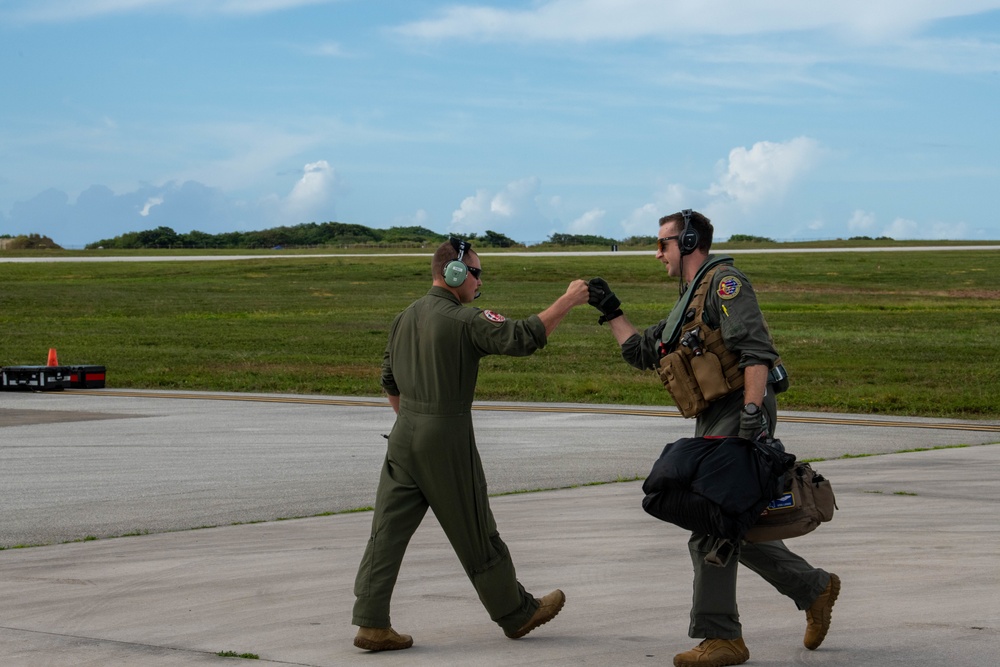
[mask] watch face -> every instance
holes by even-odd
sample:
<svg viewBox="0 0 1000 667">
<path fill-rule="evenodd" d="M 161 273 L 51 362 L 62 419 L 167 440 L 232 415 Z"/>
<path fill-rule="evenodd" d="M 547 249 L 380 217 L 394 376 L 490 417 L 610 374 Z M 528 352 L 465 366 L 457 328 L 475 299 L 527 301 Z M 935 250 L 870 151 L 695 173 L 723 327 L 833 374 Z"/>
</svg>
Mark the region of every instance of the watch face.
<svg viewBox="0 0 1000 667">
<path fill-rule="evenodd" d="M 760 408 L 756 404 L 750 403 L 744 406 L 743 410 L 746 414 L 750 415 L 754 415 L 758 413 Z"/>
</svg>

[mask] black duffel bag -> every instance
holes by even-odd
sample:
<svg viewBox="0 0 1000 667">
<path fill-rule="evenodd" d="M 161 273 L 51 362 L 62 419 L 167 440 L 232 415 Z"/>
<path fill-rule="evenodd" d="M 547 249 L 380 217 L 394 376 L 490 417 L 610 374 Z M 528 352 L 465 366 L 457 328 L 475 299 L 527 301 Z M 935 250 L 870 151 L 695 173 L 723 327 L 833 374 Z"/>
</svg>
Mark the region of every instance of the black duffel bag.
<svg viewBox="0 0 1000 667">
<path fill-rule="evenodd" d="M 756 442 L 734 436 L 685 438 L 667 444 L 643 485 L 645 496 L 642 504 L 645 511 L 655 517 L 695 532 L 736 541 L 743 539 L 771 500 L 782 494 L 784 474 L 794 465 L 795 457 L 786 453 L 780 441 Z"/>
</svg>

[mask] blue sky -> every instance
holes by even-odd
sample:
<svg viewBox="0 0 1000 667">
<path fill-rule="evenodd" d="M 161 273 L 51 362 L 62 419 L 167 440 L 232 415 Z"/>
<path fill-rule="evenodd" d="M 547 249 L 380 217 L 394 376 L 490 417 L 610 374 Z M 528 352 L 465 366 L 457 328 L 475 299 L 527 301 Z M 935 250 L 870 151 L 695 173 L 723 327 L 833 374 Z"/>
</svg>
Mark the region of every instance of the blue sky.
<svg viewBox="0 0 1000 667">
<path fill-rule="evenodd" d="M 212 233 L 333 220 L 379 228 L 416 224 L 444 233 L 498 232 L 534 244 L 557 232 L 623 237 L 655 234 L 658 217 L 690 206 L 713 218 L 719 240 L 740 232 L 789 241 L 887 235 L 899 239 L 1000 239 L 1000 0 L 845 0 L 827 4 L 793 0 L 550 0 L 454 3 L 422 0 L 0 0 L 0 234 L 42 233 L 69 247 L 160 225 Z"/>
</svg>

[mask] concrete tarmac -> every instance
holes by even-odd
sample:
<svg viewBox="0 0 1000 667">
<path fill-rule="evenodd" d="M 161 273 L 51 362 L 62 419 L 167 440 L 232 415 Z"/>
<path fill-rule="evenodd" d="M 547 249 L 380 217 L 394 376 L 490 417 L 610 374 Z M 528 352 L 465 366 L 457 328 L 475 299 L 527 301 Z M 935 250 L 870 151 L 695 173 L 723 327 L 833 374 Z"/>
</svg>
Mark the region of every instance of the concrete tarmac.
<svg viewBox="0 0 1000 667">
<path fill-rule="evenodd" d="M 539 596 L 558 586 L 567 593 L 567 606 L 557 618 L 519 641 L 508 640 L 490 621 L 431 513 L 413 538 L 394 596 L 393 625 L 415 638 L 410 650 L 371 655 L 352 646 L 353 579 L 371 526 L 369 511 L 280 521 L 265 519 L 344 510 L 371 504 L 392 413 L 380 399 L 185 394 L 171 399 L 155 392 L 0 393 L 0 501 L 5 507 L 1 547 L 50 542 L 49 546 L 0 550 L 0 664 L 18 666 L 228 664 L 219 652 L 259 655 L 255 664 L 310 665 L 661 665 L 698 642 L 685 636 L 692 588 L 685 531 L 642 512 L 640 480 L 494 497 L 491 502 L 502 535 L 510 548 L 522 583 Z M 813 466 L 833 481 L 839 508 L 834 520 L 788 546 L 844 581 L 830 634 L 817 652 L 802 648 L 805 615 L 749 570 L 741 569 L 739 596 L 744 632 L 753 665 L 1000 665 L 1000 524 L 1000 487 L 993 478 L 1000 461 L 1000 442 L 1000 423 L 780 413 L 779 437 L 802 459 L 965 444 L 973 446 L 816 462 Z M 645 476 L 665 443 L 690 434 L 693 424 L 664 410 L 607 406 L 480 404 L 474 418 L 491 492 L 570 486 Z M 149 534 L 65 543 L 92 535 Z"/>
</svg>

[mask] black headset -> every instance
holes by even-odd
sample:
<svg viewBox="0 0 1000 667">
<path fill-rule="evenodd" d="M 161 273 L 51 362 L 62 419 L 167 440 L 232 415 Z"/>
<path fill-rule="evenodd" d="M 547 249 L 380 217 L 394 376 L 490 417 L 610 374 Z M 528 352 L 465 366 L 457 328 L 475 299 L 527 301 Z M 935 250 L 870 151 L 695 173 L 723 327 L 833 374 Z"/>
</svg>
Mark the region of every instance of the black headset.
<svg viewBox="0 0 1000 667">
<path fill-rule="evenodd" d="M 468 267 L 462 260 L 466 250 L 471 248 L 471 244 L 463 240 L 451 236 L 450 243 L 458 253 L 457 259 L 449 261 L 445 266 L 443 273 L 446 284 L 451 287 L 459 287 L 464 283 L 468 274 Z"/>
<path fill-rule="evenodd" d="M 679 233 L 678 244 L 682 257 L 690 254 L 696 250 L 700 241 L 700 234 L 691 224 L 692 209 L 685 209 L 681 211 L 684 221 L 684 229 Z"/>
</svg>

